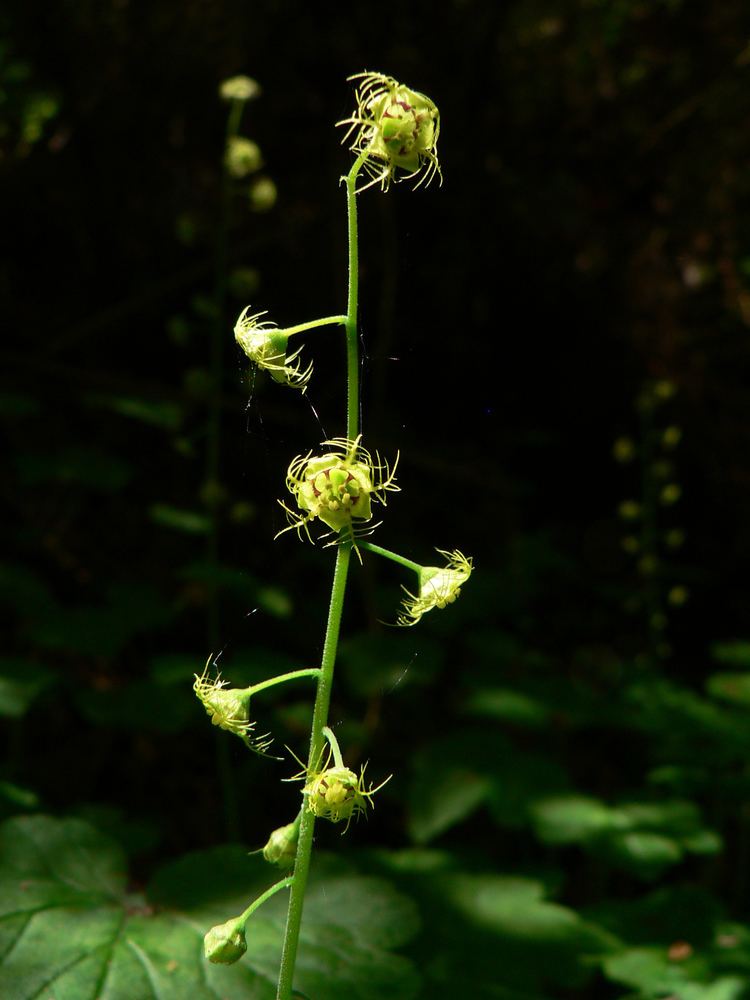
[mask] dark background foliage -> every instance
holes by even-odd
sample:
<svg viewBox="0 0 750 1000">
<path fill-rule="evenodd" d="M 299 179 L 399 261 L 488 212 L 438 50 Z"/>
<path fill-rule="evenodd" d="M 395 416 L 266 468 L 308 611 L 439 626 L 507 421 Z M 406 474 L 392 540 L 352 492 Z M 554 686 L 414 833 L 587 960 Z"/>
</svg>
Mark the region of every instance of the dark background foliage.
<svg viewBox="0 0 750 1000">
<path fill-rule="evenodd" d="M 288 766 L 260 760 L 212 732 L 189 687 L 210 652 L 235 683 L 318 662 L 332 557 L 278 532 L 284 472 L 291 457 L 342 431 L 343 354 L 334 332 L 316 331 L 306 345 L 317 372 L 306 398 L 249 373 L 231 342 L 234 318 L 249 301 L 284 326 L 343 309 L 347 289 L 343 175 L 351 159 L 333 125 L 352 109 L 351 72 L 380 69 L 431 95 L 441 110 L 442 189 L 369 191 L 360 198 L 364 432 L 383 455 L 401 451 L 400 480 L 377 540 L 428 564 L 434 545 L 473 553 L 478 569 L 458 603 L 407 632 L 391 630 L 403 577 L 369 558 L 353 577 L 332 717 L 353 762 L 369 760 L 373 780 L 393 772 L 370 823 L 317 837 L 330 850 L 373 849 L 368 862 L 420 901 L 425 929 L 413 948 L 431 996 L 456 996 L 462 944 L 448 933 L 473 882 L 443 884 L 397 854 L 407 845 L 439 847 L 443 864 L 485 884 L 499 873 L 537 878 L 569 913 L 619 937 L 615 958 L 585 963 L 592 943 L 577 931 L 553 942 L 492 921 L 472 934 L 476 996 L 654 997 L 725 1000 L 745 995 L 750 818 L 747 811 L 750 689 L 747 625 L 750 262 L 748 145 L 750 20 L 744 3 L 618 0 L 415 3 L 403 9 L 276 2 L 86 3 L 7 4 L 0 26 L 0 162 L 6 241 L 0 280 L 5 299 L 0 394 L 6 437 L 0 587 L 6 639 L 0 665 L 0 709 L 8 722 L 0 787 L 2 811 L 81 815 L 126 844 L 138 886 L 160 861 L 231 838 L 258 847 L 295 809 Z M 217 97 L 220 81 L 241 72 L 259 80 L 263 94 L 247 108 L 241 130 L 263 150 L 262 183 L 276 186 L 264 205 L 257 178 L 232 184 L 230 217 L 222 227 L 222 161 L 227 108 Z M 307 690 L 287 688 L 257 706 L 262 722 L 301 756 L 309 723 Z M 617 508 L 631 498 L 642 504 L 642 520 L 630 525 Z M 659 502 L 670 483 L 682 491 L 676 503 Z M 679 445 L 665 448 L 663 432 L 679 427 Z"/>
</svg>

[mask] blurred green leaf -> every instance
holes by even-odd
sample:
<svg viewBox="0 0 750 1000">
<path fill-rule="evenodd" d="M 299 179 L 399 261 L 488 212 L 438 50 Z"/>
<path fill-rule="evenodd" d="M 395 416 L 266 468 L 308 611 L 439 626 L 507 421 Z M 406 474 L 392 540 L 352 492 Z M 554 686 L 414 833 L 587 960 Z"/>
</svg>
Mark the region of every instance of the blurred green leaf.
<svg viewBox="0 0 750 1000">
<path fill-rule="evenodd" d="M 565 795 L 539 799 L 530 805 L 530 814 L 535 833 L 545 843 L 561 845 L 579 843 L 599 834 L 610 827 L 612 823 L 612 810 L 599 800 L 578 795 Z"/>
<path fill-rule="evenodd" d="M 39 485 L 50 482 L 79 485 L 103 493 L 120 491 L 132 479 L 133 471 L 131 464 L 110 453 L 91 448 L 77 447 L 62 450 L 56 453 L 23 453 L 16 456 L 16 467 L 20 480 L 26 485 Z"/>
<path fill-rule="evenodd" d="M 746 707 L 750 707 L 750 673 L 722 673 L 709 676 L 706 682 L 707 692 L 714 697 Z"/>
<path fill-rule="evenodd" d="M 516 690 L 501 688 L 476 690 L 465 702 L 467 713 L 481 717 L 499 719 L 513 724 L 537 728 L 543 726 L 549 719 L 550 711 L 548 707 L 535 698 Z"/>
<path fill-rule="evenodd" d="M 710 653 L 713 660 L 719 663 L 738 668 L 746 669 L 750 668 L 750 641 L 736 640 L 734 641 L 716 642 L 711 645 L 710 649 Z"/>
<path fill-rule="evenodd" d="M 207 515 L 199 511 L 184 510 L 168 504 L 160 503 L 150 506 L 149 513 L 151 518 L 156 524 L 189 534 L 206 534 L 210 528 L 210 520 Z"/>
<path fill-rule="evenodd" d="M 373 634 L 367 633 L 353 636 L 342 641 L 340 648 L 340 659 L 343 673 L 355 693 L 361 697 L 375 696 L 390 692 L 395 688 L 429 683 L 444 662 L 444 653 L 439 643 L 429 638 L 422 637 L 419 643 L 415 645 L 414 637 L 405 632 L 388 631 Z"/>
<path fill-rule="evenodd" d="M 134 420 L 169 431 L 177 431 L 182 423 L 183 412 L 180 404 L 167 400 L 149 399 L 129 396 L 107 395 L 92 395 L 88 401 L 94 407 L 105 409 L 130 419 Z"/>
<path fill-rule="evenodd" d="M 54 674 L 47 669 L 33 662 L 18 659 L 0 658 L 0 716 L 19 718 L 26 713 L 37 696 L 54 681 Z"/>
</svg>

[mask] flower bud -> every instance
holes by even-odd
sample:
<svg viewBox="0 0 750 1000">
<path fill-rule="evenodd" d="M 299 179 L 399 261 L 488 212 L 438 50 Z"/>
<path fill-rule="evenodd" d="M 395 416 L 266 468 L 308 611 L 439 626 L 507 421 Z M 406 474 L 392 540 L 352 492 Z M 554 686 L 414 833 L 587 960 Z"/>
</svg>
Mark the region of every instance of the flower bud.
<svg viewBox="0 0 750 1000">
<path fill-rule="evenodd" d="M 233 100 L 246 101 L 259 96 L 261 89 L 259 84 L 253 79 L 244 75 L 239 75 L 223 81 L 219 88 L 219 92 L 222 99 L 229 101 Z"/>
<path fill-rule="evenodd" d="M 215 926 L 208 931 L 204 938 L 204 950 L 206 958 L 213 963 L 226 964 L 232 964 L 240 959 L 247 949 L 244 927 L 240 925 L 236 917 L 223 924 Z"/>
<path fill-rule="evenodd" d="M 299 829 L 299 825 L 296 821 L 273 831 L 262 851 L 263 856 L 266 861 L 284 870 L 290 868 L 295 861 Z"/>
<path fill-rule="evenodd" d="M 262 165 L 262 158 L 259 146 L 253 141 L 243 137 L 233 136 L 229 139 L 225 155 L 225 164 L 228 172 L 232 177 L 241 178 L 260 169 Z"/>
</svg>

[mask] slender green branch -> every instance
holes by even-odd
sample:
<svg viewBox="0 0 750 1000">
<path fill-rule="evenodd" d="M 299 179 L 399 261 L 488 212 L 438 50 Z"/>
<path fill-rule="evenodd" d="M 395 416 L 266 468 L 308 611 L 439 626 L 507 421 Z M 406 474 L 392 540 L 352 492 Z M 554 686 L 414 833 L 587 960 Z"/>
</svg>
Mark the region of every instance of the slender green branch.
<svg viewBox="0 0 750 1000">
<path fill-rule="evenodd" d="M 348 234 L 348 292 L 346 330 L 347 350 L 347 439 L 354 440 L 359 433 L 359 362 L 357 316 L 358 312 L 358 227 L 356 193 L 356 181 L 358 173 L 366 158 L 366 154 L 362 153 L 355 161 L 345 179 L 347 196 Z"/>
<path fill-rule="evenodd" d="M 366 550 L 374 553 L 401 565 L 419 574 L 423 568 L 421 565 L 414 562 L 389 550 L 370 542 L 363 541 L 359 541 L 358 546 Z"/>
<path fill-rule="evenodd" d="M 307 322 L 283 329 L 281 332 L 289 336 L 319 327 L 329 325 L 346 325 L 347 321 L 347 316 L 343 315 L 336 315 Z"/>
<path fill-rule="evenodd" d="M 321 672 L 320 668 L 306 668 L 276 676 L 245 689 L 250 695 L 254 695 L 261 691 L 285 682 L 306 677 L 319 677 Z"/>
<path fill-rule="evenodd" d="M 271 897 L 279 891 L 294 884 L 294 874 L 283 879 L 272 886 L 251 903 L 248 907 L 237 919 L 238 928 L 244 928 L 245 924 L 254 911 L 260 907 L 267 899 Z"/>
<path fill-rule="evenodd" d="M 333 755 L 335 766 L 344 770 L 345 767 L 339 745 L 334 733 L 328 726 L 325 726 L 323 730 L 323 734 L 330 746 Z"/>
</svg>

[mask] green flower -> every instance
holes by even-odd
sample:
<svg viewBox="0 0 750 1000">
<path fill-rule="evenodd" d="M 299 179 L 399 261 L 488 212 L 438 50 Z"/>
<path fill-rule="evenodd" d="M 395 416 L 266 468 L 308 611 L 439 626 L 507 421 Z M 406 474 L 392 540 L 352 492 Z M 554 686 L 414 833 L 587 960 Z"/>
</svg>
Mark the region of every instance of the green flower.
<svg viewBox="0 0 750 1000">
<path fill-rule="evenodd" d="M 372 797 L 378 791 L 390 780 L 390 776 L 378 786 L 367 786 L 364 779 L 365 765 L 361 768 L 359 776 L 341 762 L 330 768 L 331 756 L 330 752 L 324 765 L 318 769 L 310 771 L 306 768 L 298 775 L 289 780 L 305 780 L 303 795 L 306 809 L 318 818 L 325 819 L 333 823 L 346 822 L 343 833 L 347 832 L 352 819 L 364 814 L 373 806 Z"/>
<path fill-rule="evenodd" d="M 424 614 L 435 608 L 444 608 L 460 596 L 461 588 L 469 578 L 473 569 L 473 558 L 464 556 L 459 550 L 447 551 L 437 549 L 438 553 L 447 559 L 447 565 L 443 567 L 420 567 L 418 571 L 419 583 L 419 592 L 414 594 L 404 588 L 406 595 L 396 623 L 402 626 L 410 626 L 416 624 Z"/>
<path fill-rule="evenodd" d="M 239 75 L 227 79 L 222 82 L 219 89 L 220 96 L 223 100 L 230 101 L 234 100 L 243 102 L 257 97 L 261 91 L 260 85 L 253 79 L 244 75 Z"/>
<path fill-rule="evenodd" d="M 374 460 L 369 452 L 360 445 L 361 435 L 353 441 L 345 438 L 337 438 L 323 442 L 323 446 L 329 446 L 332 450 L 316 457 L 310 452 L 293 460 L 288 469 L 286 485 L 296 500 L 300 513 L 292 510 L 280 501 L 291 523 L 284 531 L 295 529 L 299 532 L 304 529 L 309 538 L 308 524 L 317 518 L 344 540 L 352 540 L 371 531 L 362 532 L 357 524 L 372 520 L 372 502 L 376 501 L 386 505 L 386 492 L 400 490 L 395 484 L 395 470 L 398 458 L 392 469 L 376 455 Z"/>
<path fill-rule="evenodd" d="M 258 736 L 254 734 L 256 723 L 249 719 L 249 709 L 251 689 L 239 689 L 227 687 L 227 682 L 221 679 L 220 673 L 214 679 L 207 677 L 210 657 L 201 676 L 196 674 L 193 689 L 211 719 L 212 724 L 241 738 L 247 747 L 263 756 L 272 742 L 268 735 Z"/>
<path fill-rule="evenodd" d="M 243 310 L 234 327 L 235 339 L 246 355 L 259 367 L 268 371 L 272 378 L 276 381 L 305 392 L 313 369 L 312 363 L 303 369 L 299 358 L 300 348 L 287 356 L 287 343 L 292 331 L 278 329 L 275 324 L 266 321 L 258 322 L 266 312 L 251 314 L 249 306 Z"/>
<path fill-rule="evenodd" d="M 374 72 L 364 72 L 348 78 L 362 80 L 356 91 L 357 106 L 354 115 L 336 124 L 349 126 L 344 142 L 352 135 L 351 149 L 359 156 L 365 155 L 363 167 L 372 179 L 361 190 L 379 182 L 382 190 L 387 191 L 391 182 L 419 178 L 415 185 L 428 184 L 438 175 L 442 184 L 442 176 L 437 155 L 437 142 L 440 130 L 440 117 L 437 107 L 428 97 L 401 84 L 390 76 Z"/>
</svg>

